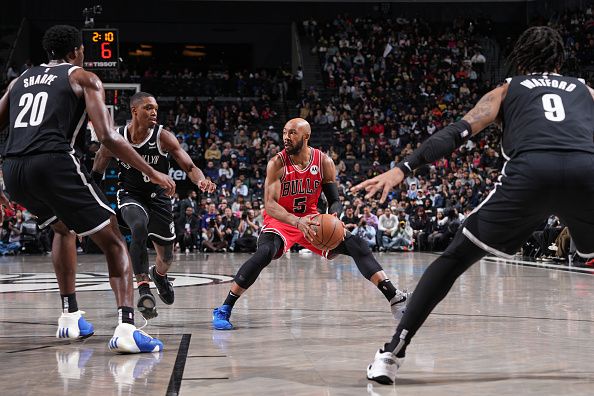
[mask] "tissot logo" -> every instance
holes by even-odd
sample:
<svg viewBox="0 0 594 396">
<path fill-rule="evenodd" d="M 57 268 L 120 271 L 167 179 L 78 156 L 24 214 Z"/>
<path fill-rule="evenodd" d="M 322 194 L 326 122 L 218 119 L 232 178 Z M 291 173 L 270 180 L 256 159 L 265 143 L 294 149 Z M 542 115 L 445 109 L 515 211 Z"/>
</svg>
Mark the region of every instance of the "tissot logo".
<svg viewBox="0 0 594 396">
<path fill-rule="evenodd" d="M 18 274 L 4 274 L 0 275 L 0 293 L 21 292 L 36 292 L 59 291 L 57 281 L 54 273 L 20 273 Z M 174 279 L 173 283 L 175 287 L 194 286 L 223 283 L 232 281 L 233 277 L 224 275 L 206 274 L 169 273 L 170 279 Z M 88 291 L 102 291 L 111 290 L 107 273 L 99 272 L 82 272 L 77 274 L 76 288 L 77 292 Z"/>
</svg>

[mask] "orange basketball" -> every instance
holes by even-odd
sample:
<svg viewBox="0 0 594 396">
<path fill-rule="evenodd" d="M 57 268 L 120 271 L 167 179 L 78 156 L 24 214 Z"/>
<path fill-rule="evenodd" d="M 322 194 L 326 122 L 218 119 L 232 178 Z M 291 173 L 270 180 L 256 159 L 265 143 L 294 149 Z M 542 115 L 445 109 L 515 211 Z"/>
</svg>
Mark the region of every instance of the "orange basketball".
<svg viewBox="0 0 594 396">
<path fill-rule="evenodd" d="M 313 220 L 319 222 L 320 226 L 316 228 L 317 235 L 314 238 L 313 245 L 320 250 L 331 250 L 337 247 L 344 239 L 344 228 L 342 222 L 335 216 L 328 214 L 321 214 L 313 217 Z"/>
</svg>

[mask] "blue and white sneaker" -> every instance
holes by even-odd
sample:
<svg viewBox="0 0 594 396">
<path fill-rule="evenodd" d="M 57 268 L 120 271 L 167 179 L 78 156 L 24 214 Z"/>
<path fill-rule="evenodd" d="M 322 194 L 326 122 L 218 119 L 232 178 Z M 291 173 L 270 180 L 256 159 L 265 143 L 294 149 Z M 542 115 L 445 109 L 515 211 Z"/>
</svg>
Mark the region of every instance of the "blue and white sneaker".
<svg viewBox="0 0 594 396">
<path fill-rule="evenodd" d="M 162 351 L 164 347 L 161 341 L 148 335 L 148 334 L 141 330 L 137 329 L 134 325 L 126 323 L 121 323 L 116 328 L 113 335 L 108 344 L 110 350 L 117 353 L 133 353 L 158 352 Z"/>
<path fill-rule="evenodd" d="M 215 329 L 220 330 L 229 330 L 233 329 L 233 325 L 230 323 L 229 319 L 231 314 L 232 308 L 230 305 L 223 305 L 213 310 L 213 315 L 212 324 Z"/>
<path fill-rule="evenodd" d="M 62 313 L 58 321 L 58 329 L 56 333 L 56 338 L 63 339 L 83 339 L 92 336 L 94 333 L 94 329 L 93 325 L 85 320 L 83 316 L 85 312 L 80 310 L 72 313 Z"/>
</svg>

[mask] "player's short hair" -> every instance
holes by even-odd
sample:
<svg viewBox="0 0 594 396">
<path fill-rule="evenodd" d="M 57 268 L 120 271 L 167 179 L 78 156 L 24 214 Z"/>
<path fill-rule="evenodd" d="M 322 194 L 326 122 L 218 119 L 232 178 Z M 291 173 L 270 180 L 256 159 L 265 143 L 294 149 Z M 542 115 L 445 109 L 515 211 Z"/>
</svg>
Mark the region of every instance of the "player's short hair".
<svg viewBox="0 0 594 396">
<path fill-rule="evenodd" d="M 557 30 L 547 26 L 536 26 L 528 29 L 521 34 L 508 58 L 509 66 L 516 69 L 520 73 L 526 74 L 531 73 L 538 73 L 551 72 L 561 68 L 565 60 L 565 51 L 562 37 Z"/>
<path fill-rule="evenodd" d="M 152 97 L 154 98 L 154 95 L 144 92 L 141 91 L 136 93 L 130 98 L 130 107 L 134 107 L 145 98 Z"/>
<path fill-rule="evenodd" d="M 65 59 L 68 53 L 72 52 L 82 44 L 82 39 L 81 32 L 75 27 L 68 25 L 55 25 L 48 29 L 45 33 L 42 40 L 42 46 L 47 53 L 50 60 L 61 59 Z"/>
</svg>

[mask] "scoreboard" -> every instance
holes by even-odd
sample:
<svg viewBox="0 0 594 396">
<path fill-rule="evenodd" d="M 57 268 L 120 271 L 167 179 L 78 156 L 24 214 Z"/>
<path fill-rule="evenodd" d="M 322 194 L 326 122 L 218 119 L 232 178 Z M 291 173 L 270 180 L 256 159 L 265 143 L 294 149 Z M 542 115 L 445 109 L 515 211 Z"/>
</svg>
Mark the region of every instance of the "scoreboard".
<svg viewBox="0 0 594 396">
<path fill-rule="evenodd" d="M 117 68 L 119 61 L 119 41 L 117 29 L 83 29 L 82 34 L 84 49 L 84 67 L 90 69 L 112 69 Z"/>
</svg>

